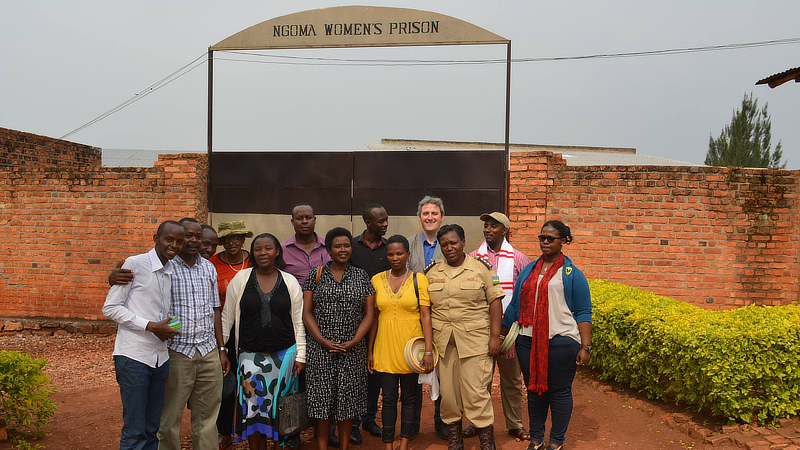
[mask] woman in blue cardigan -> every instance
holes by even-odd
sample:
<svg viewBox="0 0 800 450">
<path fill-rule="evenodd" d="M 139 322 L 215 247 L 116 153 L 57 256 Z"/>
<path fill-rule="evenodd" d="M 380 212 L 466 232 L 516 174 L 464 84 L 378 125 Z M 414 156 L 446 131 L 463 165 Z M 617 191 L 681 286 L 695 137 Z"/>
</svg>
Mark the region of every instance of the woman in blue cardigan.
<svg viewBox="0 0 800 450">
<path fill-rule="evenodd" d="M 528 391 L 528 408 L 530 423 L 531 443 L 527 450 L 540 450 L 545 448 L 544 441 L 545 423 L 549 410 L 552 414 L 552 425 L 549 444 L 545 450 L 561 450 L 573 408 L 572 387 L 577 365 L 587 365 L 591 355 L 591 301 L 588 284 L 584 275 L 562 252 L 562 246 L 570 243 L 573 239 L 570 228 L 560 221 L 552 220 L 545 223 L 538 237 L 542 254 L 536 261 L 527 265 L 519 275 L 515 283 L 512 300 L 503 317 L 503 327 L 510 327 L 515 321 L 519 322 L 520 332 L 516 342 L 516 349 Z"/>
</svg>

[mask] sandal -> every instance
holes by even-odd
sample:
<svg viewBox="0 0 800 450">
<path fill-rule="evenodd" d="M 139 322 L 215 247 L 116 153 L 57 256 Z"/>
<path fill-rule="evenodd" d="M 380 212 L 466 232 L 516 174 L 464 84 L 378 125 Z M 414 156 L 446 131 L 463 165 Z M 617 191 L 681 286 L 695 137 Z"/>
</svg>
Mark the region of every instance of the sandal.
<svg viewBox="0 0 800 450">
<path fill-rule="evenodd" d="M 523 428 L 520 428 L 516 429 L 511 429 L 507 430 L 508 434 L 520 441 L 524 441 L 529 440 L 531 439 L 530 434 Z"/>
<path fill-rule="evenodd" d="M 233 440 L 232 436 L 220 436 L 220 438 L 218 442 L 218 449 L 221 450 L 230 450 L 233 444 Z"/>
<path fill-rule="evenodd" d="M 478 432 L 477 433 L 477 428 L 472 423 L 471 425 L 462 431 L 462 436 L 466 438 L 473 437 L 477 436 Z"/>
</svg>

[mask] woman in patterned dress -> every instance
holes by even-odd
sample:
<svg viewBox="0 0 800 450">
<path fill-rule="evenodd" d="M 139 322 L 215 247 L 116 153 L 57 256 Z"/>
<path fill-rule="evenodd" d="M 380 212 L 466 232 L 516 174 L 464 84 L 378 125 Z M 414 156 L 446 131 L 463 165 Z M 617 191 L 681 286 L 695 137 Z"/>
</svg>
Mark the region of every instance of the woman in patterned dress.
<svg viewBox="0 0 800 450">
<path fill-rule="evenodd" d="M 352 236 L 348 230 L 337 227 L 328 232 L 325 239 L 325 245 L 333 260 L 322 267 L 312 269 L 303 286 L 304 306 L 304 322 L 309 335 L 306 377 L 307 391 L 308 416 L 316 421 L 317 449 L 324 450 L 328 448 L 328 437 L 331 419 L 336 418 L 340 436 L 350 436 L 352 420 L 366 413 L 367 379 L 366 348 L 366 337 L 374 317 L 374 291 L 367 272 L 348 263 L 352 254 Z M 339 446 L 343 450 L 348 450 L 350 440 L 342 439 Z"/>
<path fill-rule="evenodd" d="M 233 323 L 239 349 L 238 360 L 238 372 L 240 383 L 240 403 L 241 419 L 237 425 L 241 430 L 241 440 L 247 440 L 251 450 L 260 450 L 262 437 L 275 442 L 280 440 L 273 412 L 279 392 L 283 391 L 292 375 L 298 375 L 305 369 L 305 331 L 302 318 L 303 312 L 302 292 L 294 276 L 279 269 L 285 267 L 282 248 L 277 238 L 265 232 L 257 236 L 251 243 L 250 260 L 252 267 L 239 271 L 228 286 L 226 294 L 227 298 L 222 316 L 223 338 L 227 340 Z"/>
</svg>

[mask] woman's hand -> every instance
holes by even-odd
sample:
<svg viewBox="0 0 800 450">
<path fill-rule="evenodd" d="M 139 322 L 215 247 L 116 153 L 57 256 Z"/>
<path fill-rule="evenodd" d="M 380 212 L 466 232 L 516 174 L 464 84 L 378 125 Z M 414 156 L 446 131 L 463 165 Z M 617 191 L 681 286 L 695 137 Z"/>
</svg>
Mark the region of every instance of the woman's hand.
<svg viewBox="0 0 800 450">
<path fill-rule="evenodd" d="M 588 365 L 591 355 L 588 351 L 582 348 L 578 353 L 576 359 L 576 364 L 579 365 Z"/>
<path fill-rule="evenodd" d="M 339 341 L 334 341 L 327 339 L 323 339 L 319 341 L 321 346 L 326 350 L 330 352 L 331 353 L 335 353 L 337 348 L 338 342 Z"/>
<path fill-rule="evenodd" d="M 339 344 L 342 349 L 344 353 L 355 347 L 355 345 L 358 343 L 353 340 L 349 340 Z"/>
<path fill-rule="evenodd" d="M 500 352 L 500 340 L 499 336 L 492 336 L 489 340 L 489 355 L 493 357 L 498 355 Z"/>
<path fill-rule="evenodd" d="M 296 376 L 300 374 L 304 371 L 306 363 L 295 361 L 294 364 L 293 372 Z"/>
<path fill-rule="evenodd" d="M 431 355 L 424 355 L 423 360 L 423 365 L 426 374 L 431 372 L 434 368 L 433 356 Z"/>
<path fill-rule="evenodd" d="M 347 349 L 345 346 L 346 343 L 342 343 L 342 341 L 329 341 L 331 344 L 331 348 L 329 349 L 329 353 L 334 354 L 343 355 L 346 353 Z"/>
<path fill-rule="evenodd" d="M 368 351 L 367 358 L 367 368 L 369 373 L 372 374 L 374 373 L 374 356 L 372 351 Z"/>
</svg>

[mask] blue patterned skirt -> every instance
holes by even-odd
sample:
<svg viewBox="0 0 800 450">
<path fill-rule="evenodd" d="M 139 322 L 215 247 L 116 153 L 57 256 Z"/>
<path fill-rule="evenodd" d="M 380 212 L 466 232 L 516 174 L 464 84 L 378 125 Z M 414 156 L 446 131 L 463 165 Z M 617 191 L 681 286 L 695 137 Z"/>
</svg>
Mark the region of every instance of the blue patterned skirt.
<svg viewBox="0 0 800 450">
<path fill-rule="evenodd" d="M 249 435 L 260 433 L 275 441 L 279 440 L 277 425 L 273 410 L 277 397 L 275 392 L 284 392 L 286 388 L 287 376 L 279 376 L 286 359 L 288 349 L 276 352 L 268 353 L 240 352 L 239 357 L 239 370 L 240 387 L 239 404 L 241 409 L 240 424 L 241 436 L 236 442 L 246 441 Z"/>
</svg>

